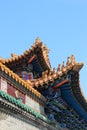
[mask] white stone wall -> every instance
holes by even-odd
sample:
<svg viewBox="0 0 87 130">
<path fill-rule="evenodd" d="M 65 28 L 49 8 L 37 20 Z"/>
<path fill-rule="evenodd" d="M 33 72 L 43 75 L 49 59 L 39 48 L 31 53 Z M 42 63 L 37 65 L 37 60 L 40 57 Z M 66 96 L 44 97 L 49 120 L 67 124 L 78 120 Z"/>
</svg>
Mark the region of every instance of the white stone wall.
<svg viewBox="0 0 87 130">
<path fill-rule="evenodd" d="M 25 104 L 32 108 L 36 111 L 40 113 L 44 114 L 44 106 L 41 105 L 33 99 L 27 95 L 26 96 L 26 103 Z"/>
<path fill-rule="evenodd" d="M 1 90 L 6 93 L 7 93 L 7 81 L 5 79 L 1 78 Z"/>
<path fill-rule="evenodd" d="M 27 123 L 12 116 L 8 115 L 7 116 L 4 112 L 3 115 L 0 111 L 0 130 L 42 130 L 43 129 L 43 125 L 41 129 L 41 126 L 39 129 L 38 127 L 40 126 L 36 127 L 38 126 L 34 126 L 36 125 L 31 123 L 32 122 L 28 123 Z M 44 128 L 44 130 L 47 130 L 47 128 Z"/>
</svg>

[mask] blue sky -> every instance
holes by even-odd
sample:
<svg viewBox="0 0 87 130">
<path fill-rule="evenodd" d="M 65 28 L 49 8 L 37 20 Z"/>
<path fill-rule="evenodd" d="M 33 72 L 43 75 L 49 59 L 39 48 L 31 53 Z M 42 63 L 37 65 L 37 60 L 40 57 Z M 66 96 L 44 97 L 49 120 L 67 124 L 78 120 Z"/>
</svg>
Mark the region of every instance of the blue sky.
<svg viewBox="0 0 87 130">
<path fill-rule="evenodd" d="M 0 57 L 6 58 L 10 57 L 11 52 L 12 53 L 21 54 L 33 44 L 37 36 L 39 36 L 41 40 L 42 41 L 47 45 L 50 50 L 50 54 L 49 55 L 52 67 L 57 67 L 58 63 L 62 63 L 62 61 L 66 61 L 68 56 L 72 54 L 74 54 L 78 62 L 84 62 L 84 66 L 80 72 L 80 81 L 82 89 L 86 98 L 87 98 L 87 46 L 86 48 L 87 40 L 87 0 L 42 0 L 44 1 L 38 0 L 0 0 Z"/>
</svg>

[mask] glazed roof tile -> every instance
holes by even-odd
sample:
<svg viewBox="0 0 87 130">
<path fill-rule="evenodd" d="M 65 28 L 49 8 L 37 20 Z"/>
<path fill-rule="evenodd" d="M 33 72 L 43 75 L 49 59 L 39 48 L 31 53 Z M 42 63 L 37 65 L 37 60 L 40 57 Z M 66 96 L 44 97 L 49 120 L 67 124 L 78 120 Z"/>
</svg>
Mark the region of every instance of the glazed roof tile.
<svg viewBox="0 0 87 130">
<path fill-rule="evenodd" d="M 18 56 L 14 54 L 12 54 L 12 57 L 4 60 L 5 59 L 0 58 L 0 69 L 6 73 L 14 79 L 25 87 L 30 91 L 36 95 L 40 98 L 42 97 L 43 99 L 43 97 L 38 91 L 33 88 L 34 86 L 37 87 L 45 85 L 43 84 L 47 84 L 51 81 L 52 82 L 56 79 L 57 79 L 67 73 L 68 71 L 74 69 L 72 70 L 78 71 L 82 68 L 83 64 L 84 63 L 77 63 L 75 60 L 74 55 L 71 55 L 73 56 L 67 58 L 67 62 L 65 67 L 64 65 L 64 61 L 61 67 L 61 69 L 59 64 L 56 72 L 54 72 L 51 68 L 49 63 L 49 59 L 48 57 L 49 49 L 44 45 L 43 47 L 43 45 L 39 38 L 37 38 L 35 44 L 32 45 L 30 49 L 26 50 L 23 54 Z M 26 81 L 22 80 L 19 76 L 14 73 L 8 68 L 4 65 L 21 60 L 22 58 L 26 58 L 26 56 L 31 54 L 32 52 L 33 54 L 36 49 L 40 49 L 41 52 L 40 59 L 43 65 L 43 61 L 45 61 L 45 64 L 48 66 L 47 69 L 49 68 L 49 74 L 47 71 L 43 72 L 43 73 L 42 77 L 31 82 L 30 81 Z M 81 94 L 83 93 L 79 93 L 79 94 L 78 98 Z M 80 85 L 79 88 L 80 90 Z"/>
<path fill-rule="evenodd" d="M 32 80 L 33 86 L 37 87 L 42 86 L 44 85 L 42 84 L 48 84 L 50 82 L 55 82 L 53 81 L 64 75 L 65 74 L 67 74 L 70 70 L 74 69 L 72 70 L 78 71 L 82 68 L 83 64 L 84 63 L 80 63 L 74 62 L 76 63 L 72 63 L 65 65 L 67 66 L 63 66 L 60 70 L 59 67 L 55 73 L 51 68 L 49 72 L 49 73 L 46 71 L 42 73 L 42 77 L 34 80 L 33 82 Z"/>
</svg>

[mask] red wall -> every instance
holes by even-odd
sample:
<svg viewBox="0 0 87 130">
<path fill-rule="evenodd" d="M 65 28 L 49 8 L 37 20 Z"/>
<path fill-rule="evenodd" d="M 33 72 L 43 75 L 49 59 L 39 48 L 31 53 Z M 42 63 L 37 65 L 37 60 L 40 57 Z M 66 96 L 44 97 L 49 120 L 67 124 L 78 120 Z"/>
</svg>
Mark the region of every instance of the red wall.
<svg viewBox="0 0 87 130">
<path fill-rule="evenodd" d="M 22 98 L 22 102 L 25 103 L 25 94 L 24 93 L 20 91 L 16 88 L 10 84 L 8 84 L 7 87 L 7 93 L 12 96 L 16 98 L 15 90 L 16 91 L 18 91 L 18 97 L 21 98 Z"/>
<path fill-rule="evenodd" d="M 7 86 L 7 93 L 12 96 L 15 97 L 15 91 L 16 89 L 12 86 L 9 84 Z"/>
</svg>

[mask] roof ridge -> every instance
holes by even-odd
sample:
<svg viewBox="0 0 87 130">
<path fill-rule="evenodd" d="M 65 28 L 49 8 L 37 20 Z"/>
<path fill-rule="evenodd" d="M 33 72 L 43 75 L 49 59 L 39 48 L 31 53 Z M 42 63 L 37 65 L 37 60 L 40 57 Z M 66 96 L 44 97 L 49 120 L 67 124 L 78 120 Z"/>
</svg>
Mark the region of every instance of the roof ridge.
<svg viewBox="0 0 87 130">
<path fill-rule="evenodd" d="M 4 59 L 0 58 L 0 62 L 2 60 L 4 64 L 10 62 L 17 60 L 23 57 L 33 51 L 37 46 L 40 47 L 42 46 L 42 43 L 39 38 L 36 38 L 35 44 L 34 42 L 32 46 L 31 44 L 31 47 L 23 52 L 23 54 L 18 55 L 11 53 L 11 57 L 9 58 Z"/>
<path fill-rule="evenodd" d="M 48 70 L 47 70 L 43 72 L 42 73 L 42 77 L 34 80 L 33 82 L 32 80 L 33 86 L 34 86 L 38 87 L 39 85 L 43 86 L 43 84 L 47 83 L 47 85 L 49 81 L 50 82 L 51 80 L 51 82 L 58 78 L 62 76 L 72 69 L 76 71 L 78 71 L 82 68 L 83 64 L 84 63 L 77 63 L 76 61 L 72 61 L 72 58 L 71 61 L 67 61 L 66 64 L 66 66 L 64 66 L 64 62 L 62 63 L 61 68 L 59 63 L 57 70 L 56 71 L 56 73 L 54 70 L 50 69 L 48 73 Z"/>
<path fill-rule="evenodd" d="M 46 45 L 41 42 L 41 40 L 37 37 L 35 41 L 35 44 L 34 42 L 32 46 L 31 44 L 31 47 L 23 52 L 22 54 L 18 55 L 11 53 L 11 57 L 9 58 L 4 59 L 0 58 L 0 62 L 1 60 L 3 64 L 7 64 L 11 63 L 15 61 L 17 61 L 25 57 L 33 52 L 34 52 L 34 51 L 37 47 L 41 49 L 42 57 L 44 58 L 46 65 L 47 63 L 48 68 L 52 67 L 51 66 L 50 64 L 49 55 L 48 57 L 49 50 Z"/>
</svg>

